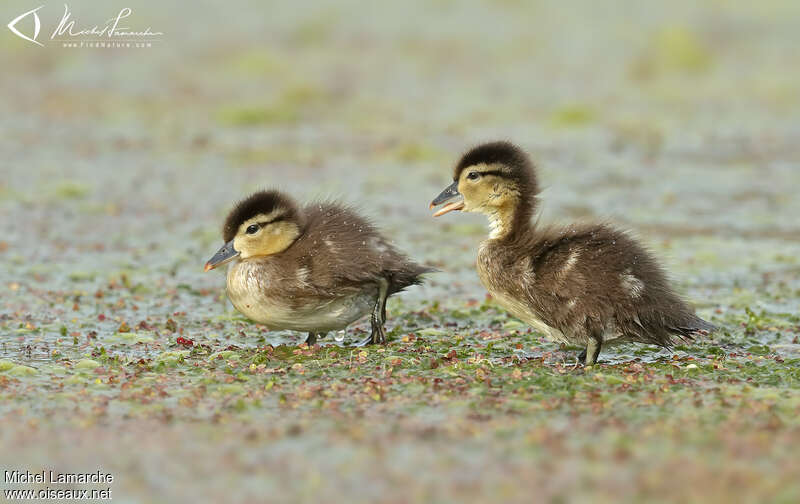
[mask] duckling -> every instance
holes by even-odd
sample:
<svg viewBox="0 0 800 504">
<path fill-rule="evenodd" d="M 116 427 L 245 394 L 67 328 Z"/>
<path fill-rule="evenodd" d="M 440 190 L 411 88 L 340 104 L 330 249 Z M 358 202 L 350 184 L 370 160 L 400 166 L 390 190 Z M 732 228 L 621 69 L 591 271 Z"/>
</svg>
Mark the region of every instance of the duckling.
<svg viewBox="0 0 800 504">
<path fill-rule="evenodd" d="M 638 342 L 670 348 L 679 339 L 691 339 L 694 334 L 715 330 L 713 325 L 695 315 L 687 304 L 671 287 L 665 272 L 651 253 L 625 232 L 604 224 L 577 224 L 564 227 L 542 227 L 530 220 L 537 207 L 539 189 L 535 169 L 527 154 L 510 142 L 499 141 L 480 145 L 468 151 L 455 166 L 453 182 L 434 199 L 430 207 L 444 206 L 434 213 L 435 218 L 455 210 L 486 214 L 490 224 L 490 235 L 480 246 L 477 263 L 480 280 L 496 301 L 511 314 L 558 342 L 586 347 L 578 358 L 586 367 L 595 364 L 603 345 L 614 342 Z"/>
<path fill-rule="evenodd" d="M 345 205 L 334 202 L 313 203 L 303 207 L 298 206 L 292 198 L 275 190 L 255 192 L 234 206 L 226 218 L 222 232 L 224 244 L 205 265 L 205 272 L 231 262 L 227 272 L 227 295 L 236 309 L 247 317 L 276 330 L 288 330 L 308 332 L 307 343 L 312 345 L 328 331 L 341 330 L 371 312 L 371 335 L 359 344 L 387 343 L 384 327 L 388 297 L 422 281 L 420 275 L 433 270 L 411 261 L 380 234 L 370 222 Z"/>
</svg>

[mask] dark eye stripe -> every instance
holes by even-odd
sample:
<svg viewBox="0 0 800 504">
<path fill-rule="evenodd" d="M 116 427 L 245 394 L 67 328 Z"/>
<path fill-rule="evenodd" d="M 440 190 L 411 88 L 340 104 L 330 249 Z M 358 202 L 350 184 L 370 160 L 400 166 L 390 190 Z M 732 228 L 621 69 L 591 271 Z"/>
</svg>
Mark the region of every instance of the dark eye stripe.
<svg viewBox="0 0 800 504">
<path fill-rule="evenodd" d="M 280 215 L 270 220 L 265 221 L 257 222 L 248 226 L 246 233 L 253 225 L 258 226 L 259 230 L 270 224 L 284 220 L 286 217 L 286 215 Z M 252 233 L 247 233 L 250 234 Z"/>
<path fill-rule="evenodd" d="M 503 178 L 510 178 L 510 174 L 506 172 L 499 170 L 489 170 L 487 171 L 480 171 L 474 172 L 482 176 L 492 175 L 497 176 Z M 468 175 L 469 177 L 469 172 Z"/>
<path fill-rule="evenodd" d="M 492 175 L 504 178 L 509 178 L 509 174 L 503 171 L 499 170 L 489 170 L 491 171 L 477 172 L 483 176 Z"/>
</svg>

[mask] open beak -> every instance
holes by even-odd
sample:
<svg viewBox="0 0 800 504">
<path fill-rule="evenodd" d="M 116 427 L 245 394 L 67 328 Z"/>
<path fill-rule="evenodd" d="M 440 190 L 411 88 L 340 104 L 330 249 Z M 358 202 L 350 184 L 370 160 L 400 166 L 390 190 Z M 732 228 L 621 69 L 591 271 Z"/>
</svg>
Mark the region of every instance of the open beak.
<svg viewBox="0 0 800 504">
<path fill-rule="evenodd" d="M 437 211 L 433 214 L 434 217 L 438 217 L 451 211 L 464 209 L 464 198 L 458 191 L 458 181 L 455 181 L 445 189 L 431 202 L 430 207 L 432 209 L 440 205 L 445 205 Z"/>
<path fill-rule="evenodd" d="M 233 244 L 233 239 L 221 247 L 206 264 L 204 270 L 206 272 L 229 262 L 239 256 L 240 252 L 235 250 Z"/>
</svg>

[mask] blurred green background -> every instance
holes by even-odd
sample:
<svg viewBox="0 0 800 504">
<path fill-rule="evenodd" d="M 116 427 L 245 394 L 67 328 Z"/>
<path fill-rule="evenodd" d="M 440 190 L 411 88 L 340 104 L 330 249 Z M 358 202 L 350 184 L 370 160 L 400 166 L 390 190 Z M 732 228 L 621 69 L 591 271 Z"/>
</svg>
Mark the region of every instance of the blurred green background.
<svg viewBox="0 0 800 504">
<path fill-rule="evenodd" d="M 101 24 L 128 6 L 128 27 L 164 32 L 149 48 L 67 48 L 48 39 L 64 12 L 64 4 L 49 2 L 40 10 L 42 48 L 2 29 L 0 95 L 0 336 L 0 463 L 6 468 L 108 469 L 116 474 L 115 499 L 129 501 L 229 500 L 395 502 L 499 499 L 521 501 L 798 501 L 797 458 L 789 449 L 800 441 L 798 382 L 800 160 L 799 3 L 795 1 L 557 2 L 298 2 L 70 1 L 77 28 Z M 632 229 L 663 257 L 682 292 L 726 331 L 719 338 L 678 350 L 678 365 L 663 351 L 612 350 L 600 371 L 572 375 L 561 366 L 571 356 L 515 323 L 485 298 L 473 267 L 477 245 L 487 231 L 482 218 L 464 214 L 432 220 L 426 205 L 447 183 L 459 154 L 478 141 L 510 139 L 531 152 L 544 185 L 542 220 L 608 219 Z M 223 298 L 223 275 L 202 273 L 202 265 L 220 244 L 220 222 L 231 203 L 253 189 L 280 186 L 300 198 L 335 197 L 357 204 L 408 254 L 443 271 L 390 305 L 395 348 L 305 356 L 277 344 L 298 342 L 293 335 L 269 333 L 239 318 Z M 3 25 L 40 3 L 6 0 L 0 7 Z M 178 333 L 208 345 L 208 351 L 175 347 Z M 264 358 L 258 349 L 268 344 L 287 351 Z M 507 359 L 523 346 L 534 358 Z M 338 406 L 308 406 L 310 396 Z M 453 344 L 458 356 L 438 364 Z M 19 27 L 31 34 L 31 18 Z"/>
</svg>

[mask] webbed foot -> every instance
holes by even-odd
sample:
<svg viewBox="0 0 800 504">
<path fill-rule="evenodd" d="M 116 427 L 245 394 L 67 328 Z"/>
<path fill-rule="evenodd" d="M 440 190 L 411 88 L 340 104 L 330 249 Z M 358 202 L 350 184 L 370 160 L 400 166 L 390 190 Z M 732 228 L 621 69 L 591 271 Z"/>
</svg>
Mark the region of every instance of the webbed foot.
<svg viewBox="0 0 800 504">
<path fill-rule="evenodd" d="M 387 341 L 386 342 L 386 337 L 385 330 L 382 323 L 378 322 L 378 323 L 373 325 L 372 329 L 372 333 L 370 337 L 373 344 L 381 344 L 385 345 Z"/>
</svg>

